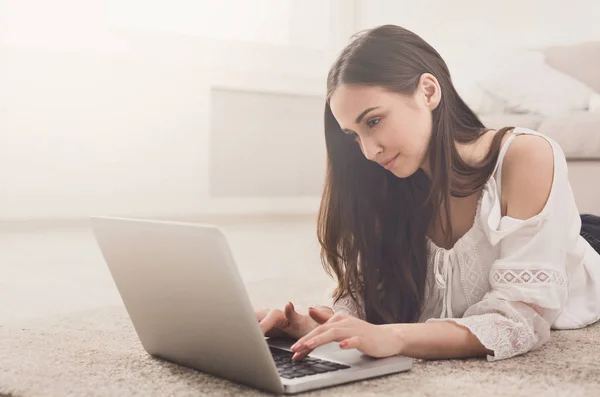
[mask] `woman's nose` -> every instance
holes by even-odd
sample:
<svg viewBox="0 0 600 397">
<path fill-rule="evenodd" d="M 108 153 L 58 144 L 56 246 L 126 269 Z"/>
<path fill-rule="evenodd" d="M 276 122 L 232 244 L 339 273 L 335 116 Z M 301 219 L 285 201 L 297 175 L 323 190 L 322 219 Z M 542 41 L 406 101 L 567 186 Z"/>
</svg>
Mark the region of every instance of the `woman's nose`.
<svg viewBox="0 0 600 397">
<path fill-rule="evenodd" d="M 378 156 L 382 151 L 381 146 L 375 141 L 371 138 L 367 137 L 365 138 L 361 138 L 361 144 L 363 153 L 367 159 L 371 161 L 375 161 Z"/>
</svg>

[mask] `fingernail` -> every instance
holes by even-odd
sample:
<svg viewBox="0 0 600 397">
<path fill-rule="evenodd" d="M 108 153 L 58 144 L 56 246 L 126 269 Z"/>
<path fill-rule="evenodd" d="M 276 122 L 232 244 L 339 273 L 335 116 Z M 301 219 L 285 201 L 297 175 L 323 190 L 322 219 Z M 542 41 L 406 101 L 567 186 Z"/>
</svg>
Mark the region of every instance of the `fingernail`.
<svg viewBox="0 0 600 397">
<path fill-rule="evenodd" d="M 300 353 L 295 353 L 292 358 L 294 360 L 298 359 L 300 357 Z"/>
<path fill-rule="evenodd" d="M 299 343 L 295 344 L 292 348 L 292 350 L 297 351 L 299 351 L 303 349 L 304 348 L 304 344 L 302 343 Z"/>
</svg>

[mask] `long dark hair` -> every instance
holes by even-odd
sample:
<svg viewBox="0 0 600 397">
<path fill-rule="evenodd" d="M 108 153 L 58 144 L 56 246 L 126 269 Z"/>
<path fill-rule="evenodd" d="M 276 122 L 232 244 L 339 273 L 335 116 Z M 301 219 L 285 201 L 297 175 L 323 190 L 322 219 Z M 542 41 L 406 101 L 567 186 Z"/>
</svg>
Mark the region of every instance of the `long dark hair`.
<svg viewBox="0 0 600 397">
<path fill-rule="evenodd" d="M 448 68 L 437 51 L 416 34 L 399 26 L 386 25 L 356 33 L 330 69 L 327 82 L 327 99 L 325 107 L 325 138 L 328 158 L 326 179 L 318 219 L 318 237 L 321 247 L 321 260 L 326 271 L 331 277 L 334 272 L 338 284 L 333 294 L 334 302 L 349 296 L 358 307 L 366 313 L 366 320 L 375 324 L 398 322 L 417 322 L 422 313 L 428 264 L 426 234 L 433 220 L 439 219 L 447 243 L 451 243 L 452 229 L 450 222 L 449 197 L 466 197 L 480 190 L 490 177 L 498 157 L 502 136 L 513 127 L 502 128 L 495 136 L 488 154 L 477 167 L 470 166 L 459 156 L 454 143 L 471 143 L 488 130 L 461 98 L 453 86 Z M 399 178 L 379 165 L 365 158 L 356 142 L 342 131 L 331 110 L 328 100 L 340 84 L 359 84 L 383 87 L 392 92 L 407 95 L 414 94 L 422 73 L 429 73 L 436 77 L 441 89 L 441 101 L 432 113 L 432 134 L 428 152 L 432 180 L 421 169 L 408 178 Z M 441 220 L 440 209 L 443 204 L 446 217 Z"/>
</svg>

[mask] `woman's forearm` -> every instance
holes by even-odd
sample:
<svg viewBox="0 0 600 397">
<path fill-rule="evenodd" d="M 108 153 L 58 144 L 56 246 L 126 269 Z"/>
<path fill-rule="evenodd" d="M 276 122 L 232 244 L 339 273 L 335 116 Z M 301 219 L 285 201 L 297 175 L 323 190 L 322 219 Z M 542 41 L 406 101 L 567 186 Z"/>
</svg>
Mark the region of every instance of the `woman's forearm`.
<svg viewBox="0 0 600 397">
<path fill-rule="evenodd" d="M 477 338 L 465 327 L 459 325 L 451 321 L 445 321 L 441 322 L 400 324 L 391 324 L 383 325 L 383 327 L 391 329 L 398 337 L 399 354 L 409 357 L 424 359 L 447 359 L 456 358 L 479 357 L 487 355 L 493 355 L 493 351 L 486 349 Z"/>
</svg>

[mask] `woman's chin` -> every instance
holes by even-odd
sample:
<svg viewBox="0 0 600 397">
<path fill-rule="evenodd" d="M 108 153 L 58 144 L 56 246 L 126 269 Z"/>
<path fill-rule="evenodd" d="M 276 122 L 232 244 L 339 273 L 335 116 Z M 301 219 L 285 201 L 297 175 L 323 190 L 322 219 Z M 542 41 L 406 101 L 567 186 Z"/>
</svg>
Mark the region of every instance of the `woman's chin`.
<svg viewBox="0 0 600 397">
<path fill-rule="evenodd" d="M 409 167 L 403 166 L 403 164 L 398 164 L 393 168 L 389 170 L 389 171 L 399 178 L 407 178 L 413 175 L 416 171 L 417 170 L 414 170 Z"/>
</svg>

